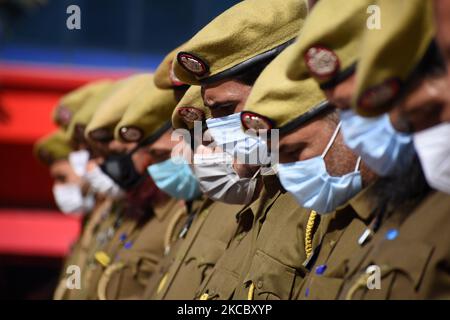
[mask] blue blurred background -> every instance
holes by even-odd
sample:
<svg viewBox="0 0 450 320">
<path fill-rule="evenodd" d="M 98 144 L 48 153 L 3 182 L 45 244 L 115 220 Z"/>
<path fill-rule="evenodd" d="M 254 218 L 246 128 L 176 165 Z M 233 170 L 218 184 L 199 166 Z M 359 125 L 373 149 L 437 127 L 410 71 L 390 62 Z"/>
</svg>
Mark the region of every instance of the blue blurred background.
<svg viewBox="0 0 450 320">
<path fill-rule="evenodd" d="M 47 0 L 40 6 L 32 6 L 19 15 L 3 13 L 0 41 L 0 58 L 4 59 L 103 66 L 109 67 L 154 68 L 165 54 L 188 39 L 217 15 L 239 1 L 235 0 L 187 0 L 181 1 L 165 0 Z M 67 14 L 65 8 L 74 4 L 81 8 L 81 30 L 67 30 L 66 25 Z M 18 3 L 25 1 L 15 0 Z"/>
<path fill-rule="evenodd" d="M 56 129 L 50 115 L 62 95 L 88 82 L 101 78 L 117 79 L 138 72 L 148 72 L 154 70 L 166 54 L 187 40 L 212 19 L 239 1 L 232 0 L 4 0 L 0 0 L 0 230 L 0 299 L 51 299 L 63 259 L 80 230 L 80 220 L 63 215 L 55 207 L 51 190 L 52 182 L 47 169 L 38 163 L 31 152 L 36 139 Z M 66 26 L 66 21 L 70 15 L 66 11 L 69 5 L 79 5 L 81 12 L 81 30 L 69 30 Z"/>
</svg>

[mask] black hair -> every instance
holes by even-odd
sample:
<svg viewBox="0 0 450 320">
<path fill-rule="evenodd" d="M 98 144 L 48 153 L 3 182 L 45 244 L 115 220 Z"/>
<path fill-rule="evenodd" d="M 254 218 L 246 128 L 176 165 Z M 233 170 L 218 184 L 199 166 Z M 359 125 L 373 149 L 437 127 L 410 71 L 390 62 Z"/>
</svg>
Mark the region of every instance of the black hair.
<svg viewBox="0 0 450 320">
<path fill-rule="evenodd" d="M 417 154 L 413 159 L 410 169 L 402 174 L 387 177 L 379 178 L 374 187 L 376 196 L 375 196 L 378 209 L 379 211 L 389 210 L 389 213 L 401 206 L 415 207 L 431 190 L 426 180 L 419 160 Z M 385 212 L 379 212 L 383 214 Z"/>
<path fill-rule="evenodd" d="M 243 70 L 234 77 L 235 79 L 236 80 L 244 84 L 251 86 L 253 86 L 257 79 L 265 68 L 274 60 L 276 56 L 272 56 L 255 64 Z"/>
</svg>

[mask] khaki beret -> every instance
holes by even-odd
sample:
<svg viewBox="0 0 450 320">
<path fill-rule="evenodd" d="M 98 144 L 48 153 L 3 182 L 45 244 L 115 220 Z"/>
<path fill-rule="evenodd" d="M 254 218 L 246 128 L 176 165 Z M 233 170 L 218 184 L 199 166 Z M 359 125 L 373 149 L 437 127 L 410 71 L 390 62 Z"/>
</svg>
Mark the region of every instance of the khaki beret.
<svg viewBox="0 0 450 320">
<path fill-rule="evenodd" d="M 115 127 L 120 121 L 128 106 L 138 94 L 144 90 L 147 90 L 153 83 L 153 76 L 150 74 L 137 74 L 121 80 L 114 86 L 114 90 L 104 99 L 92 117 L 85 130 L 85 137 L 88 139 L 102 142 L 114 139 L 114 131 Z"/>
<path fill-rule="evenodd" d="M 293 80 L 304 79 L 310 77 L 314 77 L 323 89 L 331 87 L 353 74 L 360 50 L 360 42 L 366 26 L 366 22 L 368 17 L 367 8 L 374 0 L 324 0 L 318 2 L 313 8 L 301 31 L 298 39 L 293 46 L 296 52 L 288 67 L 288 77 Z"/>
<path fill-rule="evenodd" d="M 179 80 L 174 73 L 173 66 L 173 62 L 176 58 L 176 54 L 181 51 L 182 45 L 169 53 L 163 60 L 157 68 L 154 73 L 154 82 L 157 87 L 161 89 L 171 89 L 187 85 L 180 80 Z"/>
<path fill-rule="evenodd" d="M 173 67 L 175 75 L 183 82 L 190 85 L 196 85 L 216 82 L 235 75 L 255 64 L 273 57 L 294 40 L 303 24 L 308 12 L 306 1 L 302 0 L 246 0 L 235 5 L 218 16 L 201 30 L 183 46 L 182 51 L 178 53 Z"/>
<path fill-rule="evenodd" d="M 158 138 L 164 132 L 171 127 L 170 121 L 172 113 L 177 104 L 175 93 L 173 89 L 158 89 L 152 80 L 151 84 L 146 84 L 145 90 L 141 90 L 131 102 L 122 117 L 115 129 L 115 139 L 127 142 L 136 142 L 147 141 Z"/>
<path fill-rule="evenodd" d="M 99 90 L 89 98 L 83 106 L 75 113 L 70 122 L 66 131 L 69 140 L 73 142 L 78 141 L 81 139 L 84 139 L 84 134 L 86 127 L 91 120 L 94 114 L 103 101 L 107 96 L 113 92 L 117 85 L 117 83 L 111 82 L 100 90 Z"/>
<path fill-rule="evenodd" d="M 201 86 L 191 86 L 176 107 L 172 115 L 172 126 L 176 129 L 182 128 L 187 129 L 193 129 L 194 125 L 194 121 L 204 121 L 209 118 L 211 118 L 211 114 L 210 109 L 204 106 L 204 104 L 201 93 Z"/>
<path fill-rule="evenodd" d="M 378 0 L 377 4 L 381 11 L 381 29 L 365 30 L 361 51 L 361 56 L 356 75 L 356 85 L 353 104 L 359 114 L 366 116 L 376 116 L 388 110 L 413 72 L 424 56 L 432 41 L 435 33 L 431 1 L 415 0 Z"/>
<path fill-rule="evenodd" d="M 328 104 L 324 95 L 318 84 L 314 79 L 310 78 L 299 80 L 291 80 L 287 77 L 286 72 L 292 57 L 296 52 L 294 47 L 289 47 L 270 63 L 262 73 L 255 83 L 241 115 L 242 124 L 245 130 L 250 129 L 257 130 L 268 130 L 274 128 L 280 129 L 280 133 L 287 132 L 301 125 L 326 108 Z"/>
<path fill-rule="evenodd" d="M 87 101 L 91 96 L 102 90 L 112 82 L 109 80 L 99 80 L 87 84 L 67 94 L 61 98 L 57 106 L 53 111 L 52 117 L 54 122 L 58 125 L 66 130 L 71 120 L 74 115 Z"/>
<path fill-rule="evenodd" d="M 40 139 L 35 143 L 33 151 L 38 160 L 44 164 L 44 165 L 49 166 L 56 161 L 68 158 L 69 154 L 73 151 L 70 145 L 70 142 L 67 138 L 67 136 L 63 130 L 60 129 Z"/>
</svg>

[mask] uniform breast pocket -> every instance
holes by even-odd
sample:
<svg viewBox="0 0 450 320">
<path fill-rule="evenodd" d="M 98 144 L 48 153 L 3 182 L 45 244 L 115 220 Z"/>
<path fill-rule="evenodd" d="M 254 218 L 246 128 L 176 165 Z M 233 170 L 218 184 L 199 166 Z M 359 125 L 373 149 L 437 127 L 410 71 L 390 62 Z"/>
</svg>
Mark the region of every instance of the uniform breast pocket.
<svg viewBox="0 0 450 320">
<path fill-rule="evenodd" d="M 201 282 L 207 277 L 208 273 L 214 266 L 218 260 L 223 254 L 226 248 L 226 244 L 218 240 L 205 237 L 199 237 L 189 253 L 186 258 L 184 264 L 195 264 L 196 269 L 201 280 L 199 281 Z"/>
<path fill-rule="evenodd" d="M 101 300 L 112 299 L 121 299 L 135 296 L 142 293 L 150 277 L 153 273 L 159 260 L 158 256 L 148 253 L 129 250 L 120 254 L 120 260 L 107 267 L 99 281 L 98 290 L 97 289 L 98 295 Z"/>
<path fill-rule="evenodd" d="M 238 285 L 238 276 L 234 273 L 224 269 L 215 269 L 213 274 L 210 275 L 209 279 L 207 279 L 201 290 L 197 292 L 196 299 L 203 300 L 230 300 L 233 296 Z"/>
<path fill-rule="evenodd" d="M 133 276 L 136 280 L 136 281 L 142 285 L 146 285 L 149 278 L 155 271 L 158 263 L 161 259 L 161 257 L 157 255 L 146 252 L 130 252 L 130 256 L 127 264 L 131 269 Z"/>
<path fill-rule="evenodd" d="M 286 300 L 292 298 L 294 284 L 297 274 L 296 270 L 289 266 L 283 264 L 274 258 L 259 250 L 257 250 L 248 273 L 244 281 L 244 283 L 249 289 L 248 299 L 263 300 Z"/>
<path fill-rule="evenodd" d="M 347 298 L 360 299 L 409 299 L 420 298 L 419 292 L 421 284 L 434 250 L 434 247 L 422 242 L 412 242 L 404 240 L 395 240 L 386 242 L 376 248 L 368 259 L 368 263 L 365 264 L 365 269 L 360 271 L 358 279 L 353 279 L 353 285 L 347 293 Z M 363 280 L 367 280 L 365 284 Z"/>
</svg>

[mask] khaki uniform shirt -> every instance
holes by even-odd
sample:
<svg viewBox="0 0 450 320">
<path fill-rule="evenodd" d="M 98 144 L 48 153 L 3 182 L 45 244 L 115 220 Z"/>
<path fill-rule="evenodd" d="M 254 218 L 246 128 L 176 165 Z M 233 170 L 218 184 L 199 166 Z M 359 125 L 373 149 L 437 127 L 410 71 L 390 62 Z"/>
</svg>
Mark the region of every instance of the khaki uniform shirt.
<svg viewBox="0 0 450 320">
<path fill-rule="evenodd" d="M 98 283 L 97 291 L 99 299 L 135 299 L 141 296 L 145 288 L 146 283 L 155 270 L 155 268 L 164 255 L 165 250 L 169 247 L 173 238 L 174 228 L 179 220 L 184 218 L 187 214 L 184 202 L 171 198 L 167 202 L 153 208 L 153 214 L 143 222 L 139 222 L 135 223 L 134 228 L 127 233 L 122 229 L 123 233 L 119 234 L 119 244 L 116 252 L 112 256 L 112 260 L 104 271 Z"/>
<path fill-rule="evenodd" d="M 210 276 L 205 280 L 197 297 L 201 299 L 291 299 L 305 273 L 303 264 L 306 259 L 304 231 L 311 212 L 300 207 L 291 195 L 282 191 L 277 176 L 263 176 L 264 186 L 259 199 L 239 213 L 239 226 L 236 234 L 225 253 L 219 261 Z"/>
<path fill-rule="evenodd" d="M 360 249 L 349 261 L 346 267 L 348 271 L 345 278 L 339 298 L 344 299 L 450 299 L 450 271 L 448 267 L 450 263 L 450 195 L 439 192 L 432 191 L 420 203 L 410 210 L 398 210 L 394 212 L 385 219 L 371 240 Z M 375 279 L 379 274 L 379 280 Z"/>
<path fill-rule="evenodd" d="M 144 298 L 151 299 L 182 299 L 191 300 L 195 298 L 198 288 L 225 250 L 237 227 L 236 214 L 242 207 L 241 205 L 233 205 L 217 202 L 213 202 L 207 199 L 194 215 L 192 223 L 188 230 L 184 228 L 185 237 L 183 233 L 175 245 L 172 251 L 160 265 L 158 274 L 150 281 Z"/>
<path fill-rule="evenodd" d="M 82 272 L 87 270 L 87 265 L 91 255 L 92 255 L 92 248 L 95 247 L 102 229 L 101 225 L 110 223 L 108 217 L 112 207 L 112 199 L 105 198 L 98 201 L 94 209 L 85 220 L 80 236 L 74 245 L 72 251 L 68 257 L 66 258 L 58 286 L 55 291 L 54 298 L 56 300 L 60 300 L 83 299 L 86 286 L 86 279 L 85 279 L 87 272 Z M 81 273 L 81 289 L 68 289 L 67 284 L 68 277 L 72 274 L 66 274 L 67 268 L 72 265 L 79 266 Z"/>
<path fill-rule="evenodd" d="M 338 208 L 335 212 L 322 216 L 322 222 L 320 226 L 318 234 L 322 237 L 317 245 L 306 266 L 309 271 L 301 286 L 297 299 L 335 299 L 337 296 L 345 275 L 345 263 L 354 253 L 359 247 L 358 241 L 364 233 L 370 223 L 373 219 L 373 209 L 371 192 L 372 186 L 364 189 L 346 204 Z"/>
</svg>

